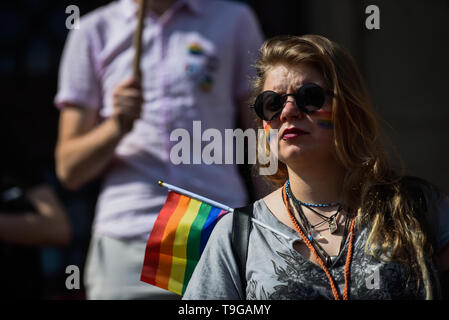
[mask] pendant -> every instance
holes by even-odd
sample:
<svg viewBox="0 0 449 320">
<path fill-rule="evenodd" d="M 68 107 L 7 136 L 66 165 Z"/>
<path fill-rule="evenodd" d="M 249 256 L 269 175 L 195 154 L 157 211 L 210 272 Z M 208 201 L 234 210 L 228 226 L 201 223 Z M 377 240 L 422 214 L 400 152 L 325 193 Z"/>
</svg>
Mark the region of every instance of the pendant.
<svg viewBox="0 0 449 320">
<path fill-rule="evenodd" d="M 338 225 L 337 225 L 335 217 L 334 217 L 332 218 L 331 218 L 328 224 L 329 224 L 329 230 L 331 234 L 335 233 L 338 229 Z"/>
<path fill-rule="evenodd" d="M 322 238 L 321 234 L 315 230 L 314 229 L 312 230 L 311 231 L 308 236 L 309 240 L 315 239 L 317 240 Z"/>
</svg>

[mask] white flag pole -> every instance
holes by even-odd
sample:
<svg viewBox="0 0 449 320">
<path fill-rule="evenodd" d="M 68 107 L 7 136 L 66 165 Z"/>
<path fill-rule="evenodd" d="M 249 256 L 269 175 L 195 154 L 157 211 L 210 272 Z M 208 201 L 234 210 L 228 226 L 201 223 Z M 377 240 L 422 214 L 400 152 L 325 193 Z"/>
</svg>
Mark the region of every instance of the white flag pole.
<svg viewBox="0 0 449 320">
<path fill-rule="evenodd" d="M 215 201 L 199 195 L 176 186 L 166 183 L 162 181 L 157 181 L 160 186 L 168 188 L 168 189 L 201 201 L 219 208 L 230 212 L 234 212 L 234 209 L 230 207 Z M 277 230 L 276 230 L 254 218 L 251 218 L 252 222 L 257 224 L 269 230 L 282 236 L 288 240 L 292 240 L 291 237 Z"/>
<path fill-rule="evenodd" d="M 184 195 L 188 196 L 209 204 L 216 207 L 233 213 L 234 209 L 230 207 L 215 201 L 199 195 L 181 188 L 172 185 L 164 182 L 162 181 L 158 181 L 159 185 L 167 188 L 170 190 L 172 190 Z"/>
</svg>

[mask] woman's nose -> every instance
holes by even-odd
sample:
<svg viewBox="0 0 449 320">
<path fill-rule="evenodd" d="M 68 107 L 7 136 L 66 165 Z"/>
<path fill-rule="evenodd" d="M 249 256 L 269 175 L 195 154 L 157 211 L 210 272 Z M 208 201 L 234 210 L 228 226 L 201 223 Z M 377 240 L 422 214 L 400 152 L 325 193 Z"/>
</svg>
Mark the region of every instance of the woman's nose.
<svg viewBox="0 0 449 320">
<path fill-rule="evenodd" d="M 280 118 L 283 122 L 289 119 L 290 118 L 302 118 L 303 114 L 298 107 L 294 98 L 294 97 L 289 96 L 286 101 L 284 105 L 284 107 L 281 113 Z"/>
</svg>

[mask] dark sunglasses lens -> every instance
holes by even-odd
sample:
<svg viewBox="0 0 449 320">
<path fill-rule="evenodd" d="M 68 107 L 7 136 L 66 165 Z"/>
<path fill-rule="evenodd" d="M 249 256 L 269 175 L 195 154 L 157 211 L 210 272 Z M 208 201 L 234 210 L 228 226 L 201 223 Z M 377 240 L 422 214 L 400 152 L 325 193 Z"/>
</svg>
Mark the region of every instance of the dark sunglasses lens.
<svg viewBox="0 0 449 320">
<path fill-rule="evenodd" d="M 322 107 L 325 101 L 325 92 L 321 87 L 313 83 L 309 83 L 304 85 L 298 90 L 297 95 L 297 103 L 308 112 L 312 112 L 316 111 Z"/>
<path fill-rule="evenodd" d="M 272 91 L 267 91 L 262 93 L 257 97 L 255 105 L 255 110 L 257 115 L 262 119 L 268 121 L 272 120 L 282 108 L 283 104 L 282 103 L 282 97 L 278 94 Z"/>
</svg>

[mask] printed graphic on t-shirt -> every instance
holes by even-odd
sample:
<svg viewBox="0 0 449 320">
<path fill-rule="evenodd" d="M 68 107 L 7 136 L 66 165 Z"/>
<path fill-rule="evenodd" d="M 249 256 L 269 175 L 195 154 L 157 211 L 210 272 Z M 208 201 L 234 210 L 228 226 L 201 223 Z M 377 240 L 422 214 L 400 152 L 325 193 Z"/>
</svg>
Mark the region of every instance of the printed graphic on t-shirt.
<svg viewBox="0 0 449 320">
<path fill-rule="evenodd" d="M 325 299 L 334 299 L 328 279 L 321 267 L 309 261 L 293 249 L 275 251 L 274 258 L 269 260 L 275 277 L 264 277 L 264 281 L 259 281 L 255 279 L 249 279 L 247 289 L 247 296 L 248 300 L 271 299 L 277 300 L 298 299 L 316 300 Z M 365 253 L 366 229 L 360 236 L 359 241 L 354 242 L 354 251 L 350 271 L 350 299 L 377 300 L 394 299 L 425 299 L 425 291 L 421 281 L 420 286 L 408 269 L 399 263 L 379 261 L 373 257 Z M 347 253 L 347 244 L 329 269 L 341 296 L 345 284 L 344 273 L 345 258 Z M 433 267 L 429 269 L 431 278 L 435 277 Z"/>
</svg>

